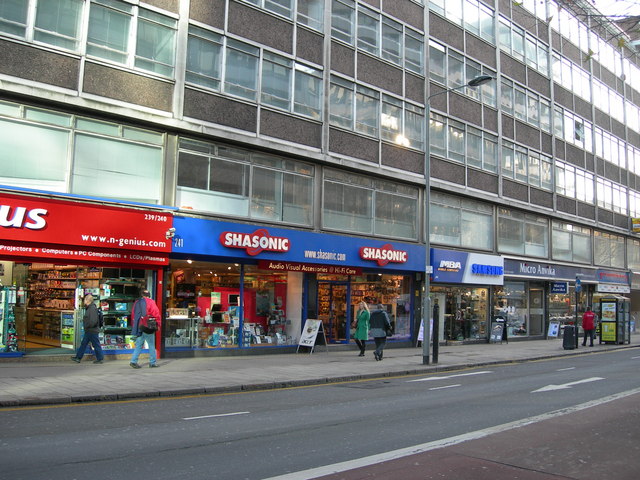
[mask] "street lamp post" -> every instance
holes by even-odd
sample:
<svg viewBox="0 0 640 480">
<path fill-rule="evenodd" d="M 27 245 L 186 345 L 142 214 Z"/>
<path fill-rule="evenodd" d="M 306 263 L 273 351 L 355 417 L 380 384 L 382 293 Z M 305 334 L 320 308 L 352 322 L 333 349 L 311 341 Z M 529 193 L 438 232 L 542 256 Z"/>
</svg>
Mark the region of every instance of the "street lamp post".
<svg viewBox="0 0 640 480">
<path fill-rule="evenodd" d="M 493 80 L 493 77 L 486 75 L 480 75 L 470 80 L 466 84 L 446 89 L 435 93 L 427 97 L 425 113 L 426 117 L 426 130 L 425 134 L 426 138 L 424 167 L 425 183 L 424 208 L 423 233 L 425 244 L 425 290 L 423 296 L 422 313 L 423 335 L 422 345 L 423 349 L 423 364 L 430 364 L 429 354 L 431 332 L 430 317 L 430 300 L 429 296 L 430 290 L 430 277 L 432 273 L 432 267 L 430 259 L 430 230 L 429 226 L 430 218 L 430 122 L 430 102 L 433 97 L 453 91 L 469 87 L 475 88 L 485 84 Z M 434 363 L 437 363 L 437 355 L 434 355 Z M 434 342 L 438 342 L 438 338 L 434 338 Z M 439 321 L 436 317 L 433 322 Z"/>
</svg>

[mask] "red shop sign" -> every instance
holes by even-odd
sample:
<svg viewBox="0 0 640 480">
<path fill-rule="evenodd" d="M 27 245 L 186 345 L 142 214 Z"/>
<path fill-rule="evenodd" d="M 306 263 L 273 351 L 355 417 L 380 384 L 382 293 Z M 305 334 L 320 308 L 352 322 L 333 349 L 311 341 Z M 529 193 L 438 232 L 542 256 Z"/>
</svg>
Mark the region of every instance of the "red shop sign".
<svg viewBox="0 0 640 480">
<path fill-rule="evenodd" d="M 18 257 L 26 259 L 34 258 L 39 259 L 46 258 L 55 263 L 58 261 L 82 261 L 87 264 L 96 264 L 100 263 L 119 264 L 152 265 L 162 266 L 169 263 L 168 254 L 130 252 L 122 250 L 115 250 L 109 251 L 78 247 L 54 246 L 37 246 L 22 244 L 14 244 L 0 241 L 0 255 L 5 255 Z"/>
<path fill-rule="evenodd" d="M 120 250 L 167 253 L 171 251 L 171 241 L 167 238 L 167 232 L 173 223 L 173 215 L 166 213 L 108 206 L 101 206 L 58 200 L 43 199 L 23 196 L 0 194 L 0 239 L 12 242 L 30 242 L 38 244 L 50 244 L 89 248 L 96 247 L 113 250 Z"/>
</svg>

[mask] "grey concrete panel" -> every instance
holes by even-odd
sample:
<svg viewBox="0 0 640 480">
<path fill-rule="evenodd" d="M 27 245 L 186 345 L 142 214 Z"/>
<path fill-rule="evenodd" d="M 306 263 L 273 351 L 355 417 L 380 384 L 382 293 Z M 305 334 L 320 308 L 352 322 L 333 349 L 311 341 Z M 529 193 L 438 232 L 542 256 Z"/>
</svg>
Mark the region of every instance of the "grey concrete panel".
<svg viewBox="0 0 640 480">
<path fill-rule="evenodd" d="M 508 18 L 511 18 L 511 14 L 512 0 L 498 0 L 498 9 L 500 13 L 504 15 Z"/>
<path fill-rule="evenodd" d="M 482 104 L 470 98 L 454 92 L 449 93 L 449 113 L 454 116 L 474 125 L 481 127 L 482 125 Z"/>
<path fill-rule="evenodd" d="M 580 116 L 585 119 L 589 120 L 592 116 L 592 103 L 588 102 L 577 96 L 574 96 L 574 106 L 573 111 Z"/>
<path fill-rule="evenodd" d="M 514 121 L 513 117 L 505 114 L 501 114 L 502 126 L 502 132 L 503 136 L 509 139 L 515 139 L 515 130 Z"/>
<path fill-rule="evenodd" d="M 187 88 L 185 89 L 184 110 L 184 115 L 193 118 L 239 129 L 255 133 L 257 128 L 257 107 L 227 98 L 205 93 Z"/>
<path fill-rule="evenodd" d="M 552 144 L 553 146 L 553 139 L 552 135 L 542 132 L 541 133 L 541 151 L 549 155 L 553 154 Z"/>
<path fill-rule="evenodd" d="M 83 91 L 89 93 L 133 104 L 164 111 L 172 111 L 174 82 L 164 81 L 107 66 L 86 61 L 84 74 Z"/>
<path fill-rule="evenodd" d="M 551 83 L 549 79 L 535 70 L 527 67 L 528 87 L 546 97 L 550 99 L 551 93 Z"/>
<path fill-rule="evenodd" d="M 585 169 L 590 172 L 594 172 L 595 164 L 595 155 L 587 152 L 585 152 Z"/>
<path fill-rule="evenodd" d="M 363 2 L 368 4 L 374 7 L 379 9 L 381 5 L 381 0 L 362 0 Z"/>
<path fill-rule="evenodd" d="M 225 5 L 226 4 L 225 0 L 191 0 L 189 18 L 220 29 L 224 29 Z"/>
<path fill-rule="evenodd" d="M 604 162 L 604 177 L 616 183 L 620 183 L 621 179 L 621 168 L 609 162 Z"/>
<path fill-rule="evenodd" d="M 594 121 L 595 125 L 607 130 L 611 130 L 611 117 L 597 108 L 595 108 Z"/>
<path fill-rule="evenodd" d="M 516 182 L 503 178 L 502 183 L 502 192 L 503 196 L 525 202 L 529 201 L 528 194 L 529 190 L 527 185 Z"/>
<path fill-rule="evenodd" d="M 581 65 L 583 59 L 583 55 L 578 47 L 572 44 L 571 42 L 566 41 L 562 43 L 562 54 L 569 59 L 574 63 L 578 65 Z"/>
<path fill-rule="evenodd" d="M 454 183 L 461 185 L 465 185 L 465 169 L 464 165 L 447 161 L 433 156 L 431 159 L 430 169 L 431 177 Z"/>
<path fill-rule="evenodd" d="M 499 177 L 495 174 L 472 168 L 467 168 L 467 186 L 476 189 L 491 193 L 498 194 L 499 190 Z"/>
<path fill-rule="evenodd" d="M 332 128 L 331 127 L 329 135 L 329 148 L 330 152 L 345 155 L 378 164 L 379 164 L 379 145 L 378 141 L 352 133 Z"/>
<path fill-rule="evenodd" d="M 423 7 L 412 1 L 408 0 L 382 0 L 382 11 L 419 30 L 424 32 L 424 22 Z"/>
<path fill-rule="evenodd" d="M 554 82 L 554 88 L 555 102 L 560 105 L 573 111 L 574 109 L 573 94 L 558 84 Z"/>
<path fill-rule="evenodd" d="M 79 59 L 8 41 L 0 40 L 0 73 L 11 76 L 74 90 L 78 89 L 80 63 Z"/>
<path fill-rule="evenodd" d="M 522 84 L 526 85 L 526 66 L 506 53 L 501 51 L 500 53 L 501 59 L 501 65 L 502 73 Z"/>
<path fill-rule="evenodd" d="M 540 131 L 536 128 L 519 120 L 515 119 L 516 133 L 516 140 L 521 143 L 526 144 L 524 145 L 540 150 Z"/>
<path fill-rule="evenodd" d="M 553 195 L 551 192 L 538 189 L 534 187 L 530 187 L 530 201 L 532 204 L 551 209 L 553 208 Z"/>
<path fill-rule="evenodd" d="M 556 147 L 555 156 L 559 159 L 564 160 L 566 157 L 566 153 L 565 149 L 566 147 L 566 143 L 562 140 L 558 138 L 556 138 L 555 143 L 556 143 Z"/>
<path fill-rule="evenodd" d="M 625 125 L 614 118 L 612 117 L 611 121 L 611 125 L 612 127 L 611 132 L 619 138 L 624 139 L 626 136 L 626 130 L 627 130 Z"/>
<path fill-rule="evenodd" d="M 602 223 L 609 225 L 614 225 L 614 216 L 613 212 L 596 207 L 597 222 Z"/>
<path fill-rule="evenodd" d="M 369 55 L 357 52 L 358 72 L 358 80 L 363 81 L 369 84 L 377 86 L 401 96 L 403 92 L 403 73 L 402 69 L 389 64 Z"/>
<path fill-rule="evenodd" d="M 419 103 L 424 103 L 425 99 L 425 79 L 411 73 L 407 71 L 404 75 L 405 81 L 405 96 L 409 99 Z"/>
<path fill-rule="evenodd" d="M 355 50 L 343 44 L 331 41 L 331 70 L 347 75 L 350 77 L 354 78 L 355 74 Z"/>
<path fill-rule="evenodd" d="M 593 220 L 595 220 L 596 216 L 596 206 L 580 202 L 578 202 L 577 215 L 582 218 Z"/>
<path fill-rule="evenodd" d="M 145 0 L 145 3 L 173 13 L 179 13 L 180 4 L 180 0 Z"/>
<path fill-rule="evenodd" d="M 605 175 L 605 164 L 606 162 L 601 158 L 596 156 L 596 169 L 595 173 L 598 175 L 603 176 Z"/>
<path fill-rule="evenodd" d="M 324 38 L 320 35 L 307 29 L 301 27 L 297 29 L 297 36 L 296 55 L 297 57 L 314 63 L 318 65 L 324 65 L 323 51 L 324 47 Z"/>
<path fill-rule="evenodd" d="M 566 160 L 570 163 L 581 168 L 585 168 L 585 151 L 571 144 L 566 143 Z"/>
<path fill-rule="evenodd" d="M 403 170 L 414 173 L 422 174 L 424 171 L 424 165 L 425 155 L 419 152 L 418 152 L 383 142 L 381 149 L 381 164 L 387 166 Z"/>
<path fill-rule="evenodd" d="M 617 214 L 619 213 L 614 213 L 614 225 L 619 228 L 624 228 L 626 229 L 630 227 L 629 217 L 625 215 Z"/>
<path fill-rule="evenodd" d="M 483 127 L 497 134 L 498 130 L 498 111 L 492 108 L 487 106 L 483 106 Z"/>
<path fill-rule="evenodd" d="M 496 49 L 495 45 L 491 45 L 478 37 L 467 32 L 466 35 L 466 54 L 471 57 L 495 69 L 497 60 L 496 55 Z"/>
<path fill-rule="evenodd" d="M 576 215 L 577 211 L 577 204 L 575 199 L 570 198 L 560 195 L 556 195 L 556 207 L 559 212 L 565 213 L 573 215 Z"/>
<path fill-rule="evenodd" d="M 269 47 L 288 53 L 293 53 L 293 25 L 276 17 L 230 0 L 229 7 L 228 28 L 229 32 L 254 41 Z"/>
<path fill-rule="evenodd" d="M 630 129 L 628 131 L 627 138 L 627 142 L 637 147 L 638 148 L 640 148 L 640 134 Z"/>
<path fill-rule="evenodd" d="M 515 1 L 512 10 L 512 17 L 513 21 L 530 33 L 537 37 L 537 23 L 535 17 L 527 11 L 522 7 L 516 5 Z"/>
<path fill-rule="evenodd" d="M 458 26 L 431 12 L 429 12 L 429 30 L 430 36 L 441 41 L 446 45 L 449 45 L 461 51 L 464 49 L 464 30 Z"/>
<path fill-rule="evenodd" d="M 273 111 L 261 109 L 260 126 L 260 134 L 317 148 L 321 148 L 322 132 L 322 128 L 321 124 Z"/>
</svg>

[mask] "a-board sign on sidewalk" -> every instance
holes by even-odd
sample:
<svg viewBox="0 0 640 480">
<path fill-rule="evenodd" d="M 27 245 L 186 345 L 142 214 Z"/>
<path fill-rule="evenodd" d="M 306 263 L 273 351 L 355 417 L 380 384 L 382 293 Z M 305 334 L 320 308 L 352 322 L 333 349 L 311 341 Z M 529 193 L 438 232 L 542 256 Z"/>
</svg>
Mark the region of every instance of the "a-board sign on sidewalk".
<svg viewBox="0 0 640 480">
<path fill-rule="evenodd" d="M 554 321 L 550 321 L 548 329 L 547 337 L 558 337 L 559 332 L 560 328 L 560 322 L 558 321 L 552 320 Z"/>
<path fill-rule="evenodd" d="M 301 346 L 304 347 L 310 348 L 310 354 L 313 353 L 314 347 L 317 345 L 325 345 L 328 353 L 328 347 L 322 321 L 318 319 L 306 319 L 301 335 L 296 353 L 298 352 Z"/>
<path fill-rule="evenodd" d="M 494 321 L 491 326 L 490 339 L 490 343 L 495 343 L 499 342 L 502 343 L 503 337 L 504 321 L 500 322 Z"/>
</svg>

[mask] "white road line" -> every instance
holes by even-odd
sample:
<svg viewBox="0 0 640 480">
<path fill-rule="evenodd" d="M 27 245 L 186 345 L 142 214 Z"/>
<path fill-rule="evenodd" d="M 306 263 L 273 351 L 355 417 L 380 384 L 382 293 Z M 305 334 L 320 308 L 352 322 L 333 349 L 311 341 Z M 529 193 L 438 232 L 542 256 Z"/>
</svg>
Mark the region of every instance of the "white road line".
<svg viewBox="0 0 640 480">
<path fill-rule="evenodd" d="M 183 420 L 193 420 L 209 418 L 222 417 L 230 416 L 239 415 L 249 414 L 251 412 L 244 411 L 246 412 L 234 412 L 221 414 L 207 415 L 203 416 L 189 417 L 183 418 Z"/>
<path fill-rule="evenodd" d="M 566 371 L 575 369 L 577 367 L 567 367 L 569 368 L 564 368 L 556 370 L 556 371 L 560 372 L 561 371 Z"/>
<path fill-rule="evenodd" d="M 635 357 L 631 357 L 631 359 L 639 359 L 640 357 L 640 356 L 633 356 Z"/>
<path fill-rule="evenodd" d="M 479 375 L 483 374 L 494 373 L 491 371 L 481 371 L 477 372 L 471 372 L 458 374 L 447 376 L 440 376 L 423 378 L 417 379 L 409 380 L 406 382 L 415 382 L 432 381 L 450 379 L 458 377 L 467 376 Z"/>
<path fill-rule="evenodd" d="M 552 391 L 566 389 L 570 388 L 575 385 L 586 383 L 594 382 L 595 381 L 604 380 L 604 377 L 593 377 L 585 379 L 558 385 L 551 384 L 536 390 L 532 391 L 531 393 Z"/>
<path fill-rule="evenodd" d="M 456 384 L 454 385 L 450 385 L 438 387 L 434 387 L 429 389 L 430 391 L 434 390 L 438 390 L 452 388 L 459 387 L 462 385 L 460 384 Z"/>
<path fill-rule="evenodd" d="M 370 456 L 339 463 L 273 477 L 263 480 L 309 480 L 328 475 L 342 472 L 404 457 L 454 445 L 467 441 L 483 438 L 496 433 L 510 430 L 579 411 L 640 393 L 640 388 L 615 394 L 588 402 L 543 414 L 507 423 L 465 434 L 405 448 Z"/>
</svg>

